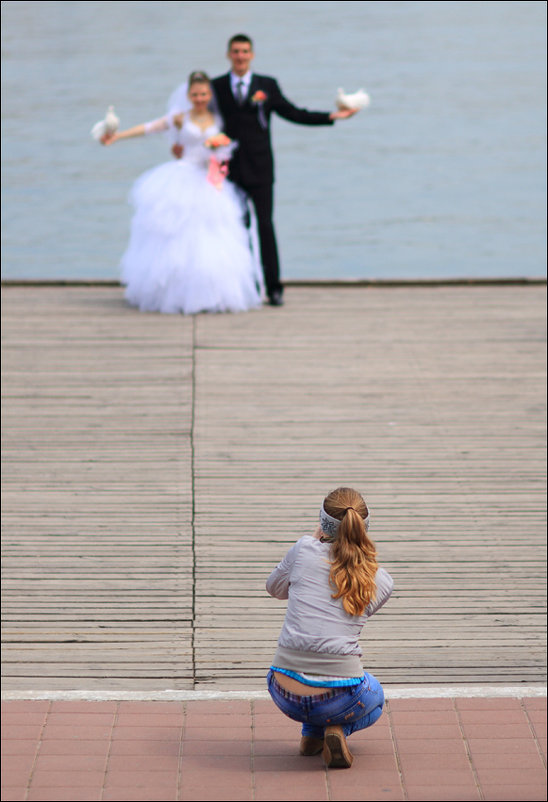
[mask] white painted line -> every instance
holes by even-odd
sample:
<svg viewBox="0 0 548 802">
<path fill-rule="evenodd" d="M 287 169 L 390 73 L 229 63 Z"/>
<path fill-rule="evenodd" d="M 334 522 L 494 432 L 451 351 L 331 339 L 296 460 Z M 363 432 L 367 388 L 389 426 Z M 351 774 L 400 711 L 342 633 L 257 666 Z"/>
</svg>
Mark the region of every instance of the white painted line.
<svg viewBox="0 0 548 802">
<path fill-rule="evenodd" d="M 141 692 L 117 691 L 70 690 L 64 691 L 57 690 L 32 691 L 5 691 L 0 695 L 3 701 L 22 700 L 84 701 L 172 701 L 229 700 L 239 699 L 248 700 L 258 700 L 271 699 L 267 691 L 170 690 Z M 408 687 L 384 687 L 386 699 L 402 699 L 465 698 L 475 697 L 482 698 L 494 698 L 511 697 L 515 698 L 546 697 L 547 687 L 538 685 L 491 686 L 465 685 L 449 686 Z"/>
<path fill-rule="evenodd" d="M 548 694 L 546 686 L 530 685 L 500 686 L 495 685 L 489 686 L 462 685 L 454 686 L 418 687 L 414 688 L 400 687 L 389 688 L 384 687 L 386 699 L 431 698 L 468 698 L 472 697 L 485 698 L 491 698 L 512 697 L 517 698 L 544 697 Z"/>
</svg>

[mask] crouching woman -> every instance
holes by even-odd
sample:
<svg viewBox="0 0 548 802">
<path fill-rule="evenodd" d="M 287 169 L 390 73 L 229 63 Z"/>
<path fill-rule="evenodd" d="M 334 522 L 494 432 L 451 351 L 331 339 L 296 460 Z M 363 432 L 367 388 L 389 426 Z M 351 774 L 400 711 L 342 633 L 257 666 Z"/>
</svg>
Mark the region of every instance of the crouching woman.
<svg viewBox="0 0 548 802">
<path fill-rule="evenodd" d="M 384 699 L 382 687 L 374 676 L 365 672 L 361 663 L 361 651 L 358 641 L 363 625 L 390 597 L 393 587 L 392 576 L 378 566 L 375 547 L 368 534 L 369 515 L 366 503 L 358 492 L 349 488 L 338 488 L 325 498 L 320 513 L 320 524 L 314 536 L 305 535 L 295 543 L 269 577 L 266 584 L 268 593 L 278 599 L 288 599 L 286 616 L 267 681 L 271 697 L 280 710 L 289 717 L 302 723 L 301 754 L 309 756 L 321 752 L 327 767 L 346 768 L 351 766 L 353 757 L 346 743 L 346 737 L 375 723 L 381 715 Z"/>
</svg>

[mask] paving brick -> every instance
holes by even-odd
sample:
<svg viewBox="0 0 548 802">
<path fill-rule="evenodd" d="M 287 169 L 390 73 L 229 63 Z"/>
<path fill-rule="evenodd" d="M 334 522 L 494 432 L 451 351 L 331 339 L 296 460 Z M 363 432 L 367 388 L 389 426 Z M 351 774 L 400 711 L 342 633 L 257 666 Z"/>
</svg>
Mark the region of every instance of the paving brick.
<svg viewBox="0 0 548 802">
<path fill-rule="evenodd" d="M 530 754 L 522 751 L 517 753 L 494 753 L 492 752 L 475 754 L 474 752 L 471 756 L 471 762 L 476 770 L 485 769 L 506 769 L 514 767 L 518 767 L 523 771 L 530 769 L 537 769 L 544 770 L 544 765 L 542 759 L 536 750 L 531 750 Z"/>
<path fill-rule="evenodd" d="M 345 784 L 339 780 L 340 771 L 333 780 L 334 772 L 330 772 L 329 778 L 330 788 L 330 799 L 336 802 L 346 802 L 351 799 L 354 802 L 378 802 L 385 800 L 397 802 L 406 798 L 402 789 L 395 781 L 392 785 L 387 777 L 385 782 L 380 785 L 376 785 L 371 782 L 357 784 L 355 783 Z"/>
<path fill-rule="evenodd" d="M 3 739 L 1 743 L 1 756 L 10 755 L 33 755 L 37 752 L 38 743 L 38 739 L 28 740 L 5 740 Z"/>
<path fill-rule="evenodd" d="M 535 768 L 526 768 L 520 765 L 515 765 L 505 768 L 498 767 L 492 768 L 477 767 L 477 775 L 482 786 L 493 785 L 503 783 L 508 786 L 533 785 L 540 787 L 542 783 L 546 781 L 546 773 L 544 769 L 541 765 Z"/>
<path fill-rule="evenodd" d="M 70 739 L 61 738 L 40 741 L 40 755 L 61 755 L 71 759 L 74 756 L 98 755 L 106 757 L 109 749 L 109 743 L 108 739 L 96 739 L 92 740 L 82 739 Z"/>
<path fill-rule="evenodd" d="M 35 769 L 37 771 L 99 771 L 104 772 L 106 765 L 106 755 L 78 755 L 72 754 L 68 756 L 65 754 L 45 754 L 40 752 L 36 758 Z"/>
<path fill-rule="evenodd" d="M 116 787 L 125 789 L 129 788 L 156 787 L 177 789 L 178 779 L 178 765 L 170 770 L 158 771 L 148 769 L 138 770 L 129 770 L 109 769 L 106 774 L 104 781 L 105 788 L 109 788 Z"/>
<path fill-rule="evenodd" d="M 119 715 L 124 714 L 142 714 L 146 715 L 157 714 L 179 714 L 184 713 L 185 703 L 181 702 L 142 701 L 120 701 L 118 704 L 118 711 Z"/>
<path fill-rule="evenodd" d="M 520 708 L 511 708 L 500 710 L 501 709 L 488 708 L 490 709 L 468 710 L 459 711 L 460 720 L 463 725 L 473 724 L 477 723 L 482 724 L 497 724 L 503 726 L 523 725 L 527 720 L 524 710 Z"/>
<path fill-rule="evenodd" d="M 118 706 L 117 701 L 69 701 L 60 700 L 51 702 L 51 713 L 62 713 L 85 714 L 96 715 L 94 714 L 116 713 Z"/>
<path fill-rule="evenodd" d="M 426 723 L 421 725 L 411 724 L 399 724 L 394 727 L 394 734 L 397 740 L 401 738 L 405 740 L 416 738 L 422 740 L 428 740 L 432 739 L 436 740 L 443 739 L 457 740 L 462 737 L 460 728 L 457 723 L 453 724 L 444 724 L 430 725 Z"/>
<path fill-rule="evenodd" d="M 31 802 L 94 802 L 102 799 L 101 790 L 91 790 L 86 788 L 74 787 L 60 788 L 57 787 L 53 788 L 34 788 L 29 791 L 27 799 Z"/>
<path fill-rule="evenodd" d="M 415 711 L 419 712 L 432 711 L 454 711 L 454 704 L 453 699 L 449 698 L 419 699 L 399 699 L 389 700 L 385 707 L 390 713 L 404 711 Z"/>
<path fill-rule="evenodd" d="M 491 739 L 496 735 L 496 740 L 505 738 L 514 739 L 527 739 L 531 738 L 531 731 L 527 721 L 523 720 L 519 722 L 512 723 L 507 726 L 503 724 L 497 724 L 493 722 L 487 723 L 463 723 L 463 730 L 464 734 L 467 739 L 479 739 L 484 738 Z"/>
<path fill-rule="evenodd" d="M 150 772 L 178 772 L 180 759 L 178 755 L 167 756 L 151 755 L 149 752 L 142 755 L 110 755 L 108 762 L 108 773 L 121 772 L 137 772 L 141 771 Z"/>
<path fill-rule="evenodd" d="M 471 738 L 466 741 L 473 757 L 479 754 L 497 754 L 520 755 L 538 754 L 538 750 L 535 742 L 533 738 L 519 738 L 517 739 L 496 737 L 496 733 L 492 733 L 492 737 L 488 738 Z"/>
<path fill-rule="evenodd" d="M 39 727 L 43 726 L 46 720 L 47 712 L 23 710 L 19 712 L 2 712 L 2 728 L 13 725 L 14 726 L 34 726 Z"/>
<path fill-rule="evenodd" d="M 7 787 L 3 785 L 1 795 L 2 802 L 18 802 L 21 800 L 27 800 L 27 787 Z"/>
<path fill-rule="evenodd" d="M 542 697 L 529 697 L 522 699 L 523 706 L 528 710 L 547 710 L 547 700 L 546 696 Z"/>
<path fill-rule="evenodd" d="M 522 700 L 514 697 L 459 697 L 455 699 L 455 705 L 458 711 L 471 710 L 520 710 L 522 707 Z"/>
<path fill-rule="evenodd" d="M 468 786 L 436 787 L 415 785 L 407 789 L 407 799 L 411 802 L 471 802 L 481 799 L 478 789 L 474 787 Z"/>
<path fill-rule="evenodd" d="M 104 741 L 109 739 L 113 728 L 109 725 L 95 726 L 92 721 L 88 722 L 81 719 L 79 724 L 71 726 L 49 725 L 45 725 L 42 735 L 42 740 L 46 741 L 50 739 L 57 740 L 71 740 L 75 739 Z"/>
<path fill-rule="evenodd" d="M 158 740 L 181 741 L 183 728 L 170 726 L 163 727 L 155 726 L 147 726 L 146 724 L 142 726 L 116 726 L 112 731 L 112 741 L 120 740 L 125 741 L 142 740 L 151 741 Z"/>
<path fill-rule="evenodd" d="M 493 785 L 482 785 L 483 798 L 488 802 L 507 802 L 512 799 L 512 802 L 546 802 L 546 790 L 541 788 L 537 785 L 510 785 L 497 783 Z"/>
<path fill-rule="evenodd" d="M 316 770 L 313 774 L 306 772 L 299 774 L 292 772 L 289 776 L 284 774 L 283 768 L 278 768 L 278 770 L 261 772 L 255 776 L 255 799 L 259 802 L 266 802 L 271 799 L 275 802 L 286 802 L 286 800 L 300 800 L 300 802 L 322 802 L 329 799 L 327 787 L 326 774 L 324 770 Z"/>
<path fill-rule="evenodd" d="M 404 782 L 407 787 L 418 786 L 434 786 L 440 789 L 447 787 L 460 786 L 466 786 L 475 787 L 474 775 L 470 766 L 463 769 L 448 769 L 438 768 L 436 760 L 433 764 L 434 767 L 429 769 L 419 769 L 409 768 L 403 770 L 403 776 Z"/>
<path fill-rule="evenodd" d="M 234 740 L 230 739 L 220 740 L 190 740 L 185 737 L 183 748 L 183 755 L 238 755 L 247 756 L 251 755 L 252 747 L 251 741 L 246 739 L 240 739 Z M 257 753 L 256 744 L 253 751 Z"/>
<path fill-rule="evenodd" d="M 462 738 L 456 739 L 424 739 L 402 738 L 398 737 L 397 742 L 397 747 L 399 755 L 427 755 L 437 760 L 437 756 L 441 754 L 453 754 L 466 756 L 465 742 Z"/>
<path fill-rule="evenodd" d="M 70 712 L 58 712 L 52 711 L 47 716 L 47 728 L 55 726 L 62 727 L 82 727 L 85 720 L 85 726 L 98 727 L 112 727 L 115 719 L 115 712 L 98 712 L 92 709 L 88 711 Z"/>
<path fill-rule="evenodd" d="M 155 756 L 162 757 L 164 756 L 177 757 L 180 753 L 182 749 L 182 742 L 177 739 L 171 740 L 156 740 L 152 741 L 144 739 L 138 739 L 134 740 L 119 740 L 111 742 L 110 747 L 110 756 Z"/>
<path fill-rule="evenodd" d="M 123 727 L 182 727 L 185 721 L 185 717 L 183 711 L 179 712 L 167 713 L 153 712 L 144 712 L 140 713 L 136 712 L 130 713 L 120 712 L 116 719 L 116 728 Z"/>
<path fill-rule="evenodd" d="M 49 770 L 36 770 L 33 774 L 31 784 L 31 788 L 79 788 L 99 789 L 103 786 L 104 776 L 104 770 L 70 770 L 69 766 L 65 765 L 63 769 Z"/>
<path fill-rule="evenodd" d="M 1 700 L 1 713 L 23 713 L 31 711 L 34 713 L 45 712 L 49 710 L 52 703 L 47 700 L 34 701 L 28 700 Z"/>
<path fill-rule="evenodd" d="M 156 784 L 150 787 L 128 788 L 121 789 L 117 787 L 109 788 L 105 788 L 100 799 L 109 802 L 174 802 L 179 798 L 177 788 L 171 789 L 164 787 L 158 788 Z"/>
</svg>

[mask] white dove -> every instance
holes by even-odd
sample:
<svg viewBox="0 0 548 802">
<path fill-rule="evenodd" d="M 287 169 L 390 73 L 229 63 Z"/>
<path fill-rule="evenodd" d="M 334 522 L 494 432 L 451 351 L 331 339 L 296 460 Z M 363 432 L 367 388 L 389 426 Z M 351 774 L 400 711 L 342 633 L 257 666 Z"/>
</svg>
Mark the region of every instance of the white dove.
<svg viewBox="0 0 548 802">
<path fill-rule="evenodd" d="M 356 93 L 345 93 L 343 88 L 339 88 L 337 91 L 336 104 L 339 109 L 361 109 L 370 105 L 370 97 L 363 89 L 359 89 Z"/>
<path fill-rule="evenodd" d="M 92 128 L 90 133 L 95 140 L 99 141 L 107 134 L 114 134 L 118 129 L 120 120 L 116 115 L 114 111 L 114 106 L 110 105 L 104 119 L 96 123 Z"/>
</svg>

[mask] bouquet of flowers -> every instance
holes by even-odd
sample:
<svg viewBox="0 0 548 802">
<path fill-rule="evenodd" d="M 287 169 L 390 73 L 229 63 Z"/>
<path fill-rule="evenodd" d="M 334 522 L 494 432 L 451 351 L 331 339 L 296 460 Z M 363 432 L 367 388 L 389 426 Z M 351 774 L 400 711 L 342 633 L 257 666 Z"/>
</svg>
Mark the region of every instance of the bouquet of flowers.
<svg viewBox="0 0 548 802">
<path fill-rule="evenodd" d="M 219 148 L 228 146 L 233 142 L 227 135 L 221 132 L 208 138 L 205 142 L 205 146 L 212 150 L 216 150 Z"/>
</svg>

